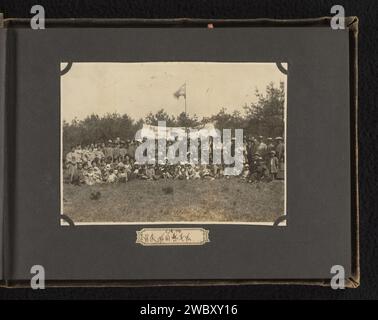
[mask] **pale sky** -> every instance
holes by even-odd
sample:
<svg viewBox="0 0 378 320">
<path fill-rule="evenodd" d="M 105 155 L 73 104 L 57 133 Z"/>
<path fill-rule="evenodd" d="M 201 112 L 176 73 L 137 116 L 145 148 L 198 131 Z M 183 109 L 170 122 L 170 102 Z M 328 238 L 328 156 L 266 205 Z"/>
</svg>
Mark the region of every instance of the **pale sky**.
<svg viewBox="0 0 378 320">
<path fill-rule="evenodd" d="M 243 111 L 243 106 L 256 101 L 255 89 L 265 93 L 266 86 L 273 81 L 278 88 L 280 81 L 286 81 L 286 77 L 277 67 L 275 63 L 233 63 L 203 62 L 149 62 L 147 63 L 74 63 L 70 71 L 61 77 L 61 112 L 63 120 L 70 121 L 76 117 L 80 120 L 93 113 L 101 116 L 107 113 L 117 112 L 121 114 L 126 113 L 136 120 L 144 117 L 150 112 L 154 113 L 162 108 L 171 115 L 177 115 L 184 111 L 184 96 L 177 99 L 172 95 L 186 82 L 187 112 L 191 115 L 196 114 L 200 117 L 214 115 L 224 106 L 229 113 L 235 110 Z M 287 64 L 282 65 L 287 69 Z M 66 65 L 62 63 L 62 68 Z"/>
</svg>

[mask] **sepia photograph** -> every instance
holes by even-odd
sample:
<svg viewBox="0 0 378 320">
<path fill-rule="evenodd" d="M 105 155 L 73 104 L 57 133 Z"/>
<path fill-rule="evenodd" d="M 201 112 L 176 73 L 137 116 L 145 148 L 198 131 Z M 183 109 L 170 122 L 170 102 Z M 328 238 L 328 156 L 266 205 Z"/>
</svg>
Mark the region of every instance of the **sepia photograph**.
<svg viewBox="0 0 378 320">
<path fill-rule="evenodd" d="M 60 87 L 61 127 L 61 216 L 61 225 L 67 225 L 67 218 L 76 225 L 105 224 L 225 224 L 286 225 L 286 134 L 288 63 L 221 62 L 62 62 Z"/>
</svg>

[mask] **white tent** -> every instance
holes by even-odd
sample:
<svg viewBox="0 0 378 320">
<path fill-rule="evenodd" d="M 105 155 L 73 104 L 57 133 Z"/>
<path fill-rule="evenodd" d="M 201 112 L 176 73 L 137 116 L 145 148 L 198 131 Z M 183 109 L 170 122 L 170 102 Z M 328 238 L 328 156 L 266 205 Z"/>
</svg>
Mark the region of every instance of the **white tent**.
<svg viewBox="0 0 378 320">
<path fill-rule="evenodd" d="M 207 124 L 194 127 L 195 128 L 176 127 L 172 127 L 156 126 L 144 124 L 142 129 L 136 139 L 140 141 L 144 138 L 151 139 L 158 139 L 159 136 L 167 139 L 168 140 L 174 140 L 176 136 L 179 136 L 179 139 L 187 133 L 188 133 L 189 138 L 193 139 L 200 138 L 205 138 L 211 136 L 215 137 L 219 135 L 219 133 L 215 127 L 213 123 L 207 123 Z"/>
</svg>

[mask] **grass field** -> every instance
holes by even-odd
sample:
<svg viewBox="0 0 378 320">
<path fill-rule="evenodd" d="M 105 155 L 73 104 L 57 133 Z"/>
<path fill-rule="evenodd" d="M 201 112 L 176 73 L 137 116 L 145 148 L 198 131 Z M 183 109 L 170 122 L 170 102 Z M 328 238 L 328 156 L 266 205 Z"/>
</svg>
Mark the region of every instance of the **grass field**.
<svg viewBox="0 0 378 320">
<path fill-rule="evenodd" d="M 188 221 L 199 222 L 203 221 L 220 222 L 273 222 L 280 216 L 284 214 L 284 181 L 278 181 L 251 184 L 243 182 L 237 178 L 232 179 L 181 181 L 183 180 L 168 180 L 150 181 L 134 180 L 124 184 L 109 184 L 89 186 L 76 186 L 64 184 L 63 213 L 71 218 L 75 222 L 165 222 Z M 91 198 L 91 194 L 98 192 L 101 194 L 97 200 Z"/>
</svg>

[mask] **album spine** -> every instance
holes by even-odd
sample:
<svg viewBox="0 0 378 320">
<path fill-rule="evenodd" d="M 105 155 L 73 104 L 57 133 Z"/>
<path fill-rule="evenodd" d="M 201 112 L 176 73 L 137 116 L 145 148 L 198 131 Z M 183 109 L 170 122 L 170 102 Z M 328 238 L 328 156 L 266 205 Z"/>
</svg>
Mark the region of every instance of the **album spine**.
<svg viewBox="0 0 378 320">
<path fill-rule="evenodd" d="M 8 90 L 7 81 L 7 57 L 9 53 L 7 48 L 8 38 L 8 29 L 4 27 L 4 22 L 2 14 L 0 12 L 0 254 L 0 286 L 7 286 L 7 252 L 8 252 L 7 248 L 8 240 L 7 242 L 8 232 L 7 227 L 8 193 L 7 182 L 8 184 L 7 163 L 7 139 L 8 135 L 7 132 L 8 128 L 6 107 L 7 103 L 7 88 Z"/>
<path fill-rule="evenodd" d="M 5 199 L 5 183 L 6 185 L 5 176 L 5 139 L 6 134 L 5 125 L 5 79 L 5 72 L 6 42 L 6 30 L 2 26 L 2 17 L 0 17 L 1 21 L 0 22 L 1 26 L 0 31 L 0 122 L 1 120 L 0 127 L 0 231 L 1 235 L 0 240 L 0 248 L 1 252 L 0 259 L 0 276 L 1 284 L 3 284 L 5 279 L 4 268 L 4 259 L 5 261 L 4 252 L 4 213 L 6 208 Z"/>
</svg>

